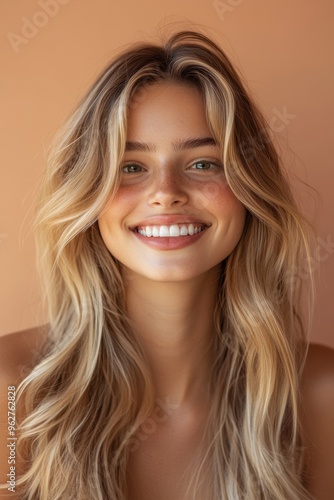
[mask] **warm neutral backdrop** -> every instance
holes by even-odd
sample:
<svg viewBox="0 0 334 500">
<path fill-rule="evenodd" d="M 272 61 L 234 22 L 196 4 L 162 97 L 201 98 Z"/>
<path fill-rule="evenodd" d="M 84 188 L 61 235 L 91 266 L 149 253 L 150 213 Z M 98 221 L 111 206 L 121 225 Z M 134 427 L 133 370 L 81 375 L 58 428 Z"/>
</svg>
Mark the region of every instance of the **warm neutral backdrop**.
<svg viewBox="0 0 334 500">
<path fill-rule="evenodd" d="M 36 275 L 31 220 L 33 202 L 39 178 L 44 166 L 46 150 L 52 136 L 92 81 L 120 48 L 131 42 L 154 37 L 167 26 L 192 27 L 193 23 L 203 26 L 223 47 L 245 77 L 259 105 L 276 131 L 288 171 L 312 185 L 318 193 L 317 197 L 298 190 L 301 204 L 317 226 L 318 238 L 312 261 L 317 278 L 317 300 L 311 336 L 313 341 L 334 346 L 333 319 L 334 274 L 333 179 L 333 143 L 331 139 L 333 124 L 333 31 L 334 2 L 327 0 L 175 0 L 162 1 L 150 0 L 123 1 L 97 0 L 3 0 L 0 5 L 2 62 L 1 97 L 5 117 L 2 121 L 1 138 L 0 237 L 0 335 L 34 326 L 44 321 Z M 310 280 L 301 268 L 302 278 L 307 286 Z"/>
</svg>

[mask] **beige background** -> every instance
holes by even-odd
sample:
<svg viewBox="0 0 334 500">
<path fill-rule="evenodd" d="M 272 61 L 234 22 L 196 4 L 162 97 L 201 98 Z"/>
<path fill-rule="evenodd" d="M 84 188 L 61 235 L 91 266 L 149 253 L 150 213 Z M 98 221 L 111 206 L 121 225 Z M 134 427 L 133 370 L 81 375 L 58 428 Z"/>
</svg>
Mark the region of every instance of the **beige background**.
<svg viewBox="0 0 334 500">
<path fill-rule="evenodd" d="M 278 136 L 287 168 L 292 174 L 296 174 L 316 189 L 320 197 L 310 196 L 304 190 L 298 195 L 305 210 L 317 226 L 319 240 L 312 263 L 317 275 L 317 301 L 311 336 L 313 341 L 334 346 L 333 321 L 334 274 L 333 181 L 333 146 L 330 140 L 333 127 L 333 31 L 334 3 L 330 0 L 225 0 L 217 1 L 171 0 L 160 2 L 153 0 L 120 1 L 96 0 L 27 0 L 19 1 L 2 0 L 0 8 L 2 64 L 1 100 L 5 115 L 1 127 L 0 242 L 0 335 L 44 323 L 34 264 L 34 244 L 30 225 L 34 197 L 45 160 L 45 152 L 52 136 L 86 89 L 121 46 L 140 39 L 153 37 L 166 24 L 181 22 L 180 27 L 189 27 L 194 23 L 201 24 L 223 47 L 248 81 L 249 86 Z M 301 268 L 301 274 L 307 286 L 309 280 Z"/>
</svg>

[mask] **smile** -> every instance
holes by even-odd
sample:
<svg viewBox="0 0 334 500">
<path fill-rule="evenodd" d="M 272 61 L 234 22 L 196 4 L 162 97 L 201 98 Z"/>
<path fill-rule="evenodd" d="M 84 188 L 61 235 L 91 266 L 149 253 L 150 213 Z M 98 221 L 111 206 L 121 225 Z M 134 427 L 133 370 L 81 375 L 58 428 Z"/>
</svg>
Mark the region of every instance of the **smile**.
<svg viewBox="0 0 334 500">
<path fill-rule="evenodd" d="M 185 236 L 191 236 L 200 233 L 205 230 L 207 226 L 202 224 L 174 224 L 168 225 L 140 226 L 134 229 L 136 232 L 145 237 L 156 237 L 165 238 Z"/>
</svg>

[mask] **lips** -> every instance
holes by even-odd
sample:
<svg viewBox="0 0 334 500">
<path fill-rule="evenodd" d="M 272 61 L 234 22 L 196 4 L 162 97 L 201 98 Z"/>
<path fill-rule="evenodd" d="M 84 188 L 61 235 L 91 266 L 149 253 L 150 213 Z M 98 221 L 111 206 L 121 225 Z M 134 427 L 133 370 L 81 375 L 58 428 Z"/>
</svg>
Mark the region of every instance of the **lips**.
<svg viewBox="0 0 334 500">
<path fill-rule="evenodd" d="M 187 224 L 186 223 L 182 224 L 160 225 L 149 225 L 137 226 L 134 230 L 141 235 L 148 238 L 153 237 L 165 238 L 176 237 L 182 237 L 191 236 L 200 233 L 206 229 L 207 225 L 200 223 L 191 223 Z"/>
</svg>

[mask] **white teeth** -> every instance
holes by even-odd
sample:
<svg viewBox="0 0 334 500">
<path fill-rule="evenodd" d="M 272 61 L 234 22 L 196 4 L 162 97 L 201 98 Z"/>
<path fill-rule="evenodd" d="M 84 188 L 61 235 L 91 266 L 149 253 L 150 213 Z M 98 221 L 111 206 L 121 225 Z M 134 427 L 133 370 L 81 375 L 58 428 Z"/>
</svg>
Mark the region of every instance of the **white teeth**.
<svg viewBox="0 0 334 500">
<path fill-rule="evenodd" d="M 166 237 L 170 236 L 169 232 L 169 228 L 166 226 L 161 226 L 160 229 L 160 237 Z"/>
<path fill-rule="evenodd" d="M 175 237 L 191 235 L 197 234 L 201 232 L 205 229 L 205 225 L 199 226 L 195 226 L 194 224 L 182 225 L 174 224 L 170 226 L 165 225 L 159 226 L 152 226 L 138 227 L 137 230 L 140 235 L 147 237 Z"/>
<path fill-rule="evenodd" d="M 185 236 L 188 235 L 188 231 L 187 226 L 183 225 L 182 225 L 180 230 L 180 234 L 181 236 Z"/>
<path fill-rule="evenodd" d="M 178 225 L 171 225 L 169 229 L 169 233 L 171 237 L 176 237 L 180 236 L 180 230 Z"/>
</svg>

